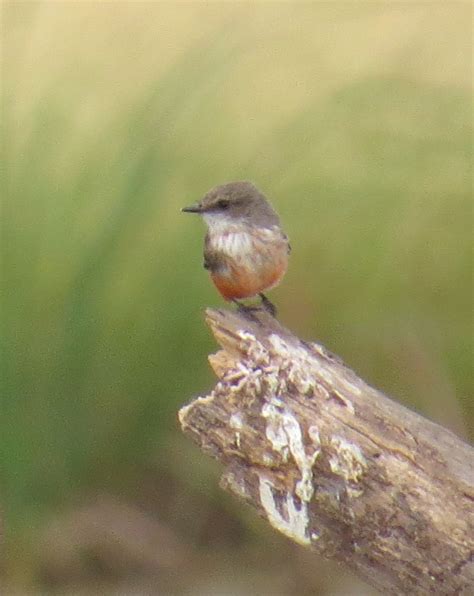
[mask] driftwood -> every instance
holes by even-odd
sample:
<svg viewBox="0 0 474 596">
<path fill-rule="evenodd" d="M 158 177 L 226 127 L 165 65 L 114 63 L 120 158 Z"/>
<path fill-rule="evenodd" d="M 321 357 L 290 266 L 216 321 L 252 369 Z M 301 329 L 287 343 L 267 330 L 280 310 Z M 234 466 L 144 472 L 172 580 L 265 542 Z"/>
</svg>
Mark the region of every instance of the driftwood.
<svg viewBox="0 0 474 596">
<path fill-rule="evenodd" d="M 474 450 L 450 432 L 389 399 L 360 379 L 336 357 L 319 345 L 300 341 L 265 312 L 246 315 L 219 310 L 207 310 L 206 319 L 223 350 L 208 358 L 220 381 L 207 397 L 199 397 L 180 410 L 179 417 L 183 430 L 191 435 L 201 448 L 224 464 L 222 486 L 253 505 L 273 527 L 293 540 L 342 563 L 380 591 L 396 594 L 474 594 Z"/>
</svg>

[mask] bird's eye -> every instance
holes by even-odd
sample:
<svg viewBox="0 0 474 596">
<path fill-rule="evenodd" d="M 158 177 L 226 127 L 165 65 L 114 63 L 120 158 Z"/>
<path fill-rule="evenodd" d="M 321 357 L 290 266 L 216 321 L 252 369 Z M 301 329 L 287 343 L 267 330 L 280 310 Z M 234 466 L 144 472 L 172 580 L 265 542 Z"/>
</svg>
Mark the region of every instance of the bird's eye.
<svg viewBox="0 0 474 596">
<path fill-rule="evenodd" d="M 228 208 L 229 206 L 229 200 L 225 199 L 219 199 L 217 203 L 217 205 L 219 208 L 224 210 Z"/>
</svg>

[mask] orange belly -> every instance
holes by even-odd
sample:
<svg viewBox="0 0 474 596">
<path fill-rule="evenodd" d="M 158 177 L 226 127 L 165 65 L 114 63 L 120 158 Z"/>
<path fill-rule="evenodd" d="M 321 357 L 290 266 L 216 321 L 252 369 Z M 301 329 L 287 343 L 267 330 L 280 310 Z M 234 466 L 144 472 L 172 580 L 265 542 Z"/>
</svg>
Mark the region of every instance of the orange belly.
<svg viewBox="0 0 474 596">
<path fill-rule="evenodd" d="M 279 258 L 266 264 L 258 269 L 247 267 L 242 264 L 230 264 L 229 271 L 224 274 L 216 272 L 211 273 L 211 277 L 217 289 L 226 300 L 249 298 L 275 286 L 279 283 L 286 271 L 287 265 L 287 257 Z"/>
</svg>

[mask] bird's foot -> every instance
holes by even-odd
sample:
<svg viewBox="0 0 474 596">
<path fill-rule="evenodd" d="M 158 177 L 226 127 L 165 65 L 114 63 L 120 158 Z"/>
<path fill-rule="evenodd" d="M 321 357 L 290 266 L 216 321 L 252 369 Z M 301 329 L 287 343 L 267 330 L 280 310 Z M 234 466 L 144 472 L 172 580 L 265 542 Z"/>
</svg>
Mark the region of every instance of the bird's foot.
<svg viewBox="0 0 474 596">
<path fill-rule="evenodd" d="M 273 303 L 262 293 L 259 294 L 259 295 L 261 299 L 261 304 L 264 310 L 271 314 L 275 319 L 277 315 L 277 309 Z"/>
<path fill-rule="evenodd" d="M 237 312 L 245 317 L 254 321 L 259 321 L 255 315 L 256 312 L 261 311 L 261 307 L 259 306 L 246 305 L 242 303 L 235 299 L 233 301 L 237 308 Z"/>
<path fill-rule="evenodd" d="M 232 300 L 237 307 L 237 312 L 253 320 L 258 320 L 254 313 L 263 311 L 267 312 L 276 319 L 277 310 L 274 304 L 263 294 L 259 294 L 262 303 L 258 306 L 252 305 L 246 305 L 242 303 L 236 299 Z"/>
</svg>

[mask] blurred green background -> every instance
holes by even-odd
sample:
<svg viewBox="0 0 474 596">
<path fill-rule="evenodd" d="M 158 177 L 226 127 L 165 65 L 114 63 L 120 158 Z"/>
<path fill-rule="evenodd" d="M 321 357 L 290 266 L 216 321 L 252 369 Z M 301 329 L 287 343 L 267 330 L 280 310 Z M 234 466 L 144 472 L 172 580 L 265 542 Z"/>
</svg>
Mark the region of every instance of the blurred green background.
<svg viewBox="0 0 474 596">
<path fill-rule="evenodd" d="M 209 391 L 215 381 L 205 358 L 216 347 L 202 319 L 203 307 L 223 304 L 201 266 L 203 225 L 178 211 L 216 184 L 237 179 L 252 179 L 271 199 L 280 214 L 293 245 L 289 273 L 273 295 L 282 322 L 304 338 L 318 340 L 337 353 L 367 381 L 467 439 L 473 430 L 474 408 L 471 399 L 472 317 L 471 90 L 471 4 L 460 2 L 275 3 L 5 2 L 2 6 L 2 259 L 2 504 L 6 540 L 3 570 L 8 591 L 25 592 L 227 594 L 370 594 L 366 586 L 273 533 L 255 515 L 218 489 L 219 467 L 205 458 L 178 430 L 176 410 L 196 393 Z"/>
</svg>

